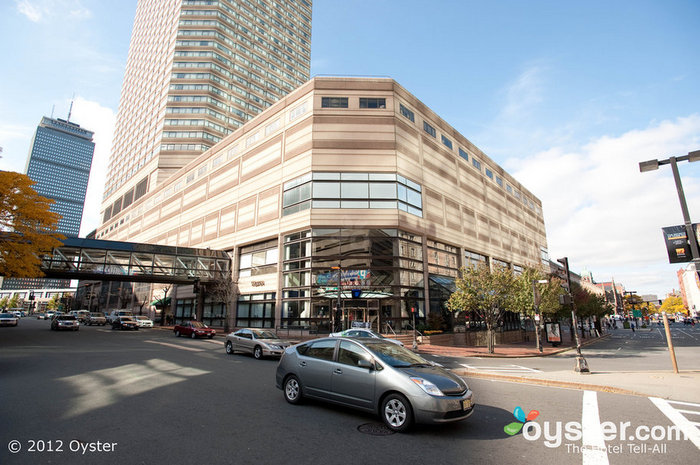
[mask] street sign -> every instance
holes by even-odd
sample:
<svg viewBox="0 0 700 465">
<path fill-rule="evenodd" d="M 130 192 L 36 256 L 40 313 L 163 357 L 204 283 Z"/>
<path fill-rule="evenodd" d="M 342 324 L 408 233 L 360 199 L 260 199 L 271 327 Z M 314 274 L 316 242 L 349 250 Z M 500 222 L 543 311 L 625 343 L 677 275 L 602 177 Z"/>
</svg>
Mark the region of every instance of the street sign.
<svg viewBox="0 0 700 465">
<path fill-rule="evenodd" d="M 669 259 L 669 263 L 682 263 L 692 261 L 692 255 L 690 246 L 687 235 L 686 228 L 684 225 L 665 227 L 662 230 L 668 253 Z M 698 235 L 698 223 L 692 225 L 697 239 Z"/>
<path fill-rule="evenodd" d="M 633 317 L 637 318 L 641 318 L 642 316 L 642 310 L 633 309 Z"/>
</svg>

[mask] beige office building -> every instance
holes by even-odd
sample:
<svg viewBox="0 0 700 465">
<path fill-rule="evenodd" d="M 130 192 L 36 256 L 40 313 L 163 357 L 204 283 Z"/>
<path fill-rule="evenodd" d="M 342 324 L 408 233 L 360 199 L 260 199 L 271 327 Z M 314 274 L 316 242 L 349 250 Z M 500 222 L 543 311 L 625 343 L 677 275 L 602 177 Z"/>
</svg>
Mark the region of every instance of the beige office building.
<svg viewBox="0 0 700 465">
<path fill-rule="evenodd" d="M 174 173 L 275 102 L 310 78 L 311 0 L 139 0 L 133 28 L 103 200 L 102 212 L 104 221 L 108 221 L 166 180 Z"/>
<path fill-rule="evenodd" d="M 391 79 L 319 77 L 312 79 L 180 169 L 167 180 L 106 221 L 97 231 L 97 238 L 227 250 L 234 259 L 234 280 L 238 295 L 231 313 L 234 325 L 326 329 L 339 296 L 346 320 L 366 322 L 376 329 L 406 327 L 414 308 L 421 322 L 429 312 L 441 312 L 460 266 L 481 262 L 518 269 L 541 264 L 548 257 L 541 201 L 408 91 Z M 173 308 L 176 320 L 190 317 L 194 304 L 188 289 L 177 291 Z M 212 324 L 221 324 L 222 310 L 210 302 L 199 317 Z"/>
</svg>

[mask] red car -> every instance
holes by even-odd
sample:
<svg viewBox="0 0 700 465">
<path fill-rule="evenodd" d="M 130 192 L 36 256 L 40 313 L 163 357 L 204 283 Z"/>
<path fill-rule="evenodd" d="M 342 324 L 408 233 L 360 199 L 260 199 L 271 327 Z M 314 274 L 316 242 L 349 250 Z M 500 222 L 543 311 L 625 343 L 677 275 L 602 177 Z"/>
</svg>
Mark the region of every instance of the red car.
<svg viewBox="0 0 700 465">
<path fill-rule="evenodd" d="M 174 332 L 175 336 L 190 336 L 191 338 L 204 337 L 213 338 L 216 333 L 215 330 L 210 328 L 206 325 L 200 322 L 196 321 L 190 321 L 174 326 Z"/>
</svg>

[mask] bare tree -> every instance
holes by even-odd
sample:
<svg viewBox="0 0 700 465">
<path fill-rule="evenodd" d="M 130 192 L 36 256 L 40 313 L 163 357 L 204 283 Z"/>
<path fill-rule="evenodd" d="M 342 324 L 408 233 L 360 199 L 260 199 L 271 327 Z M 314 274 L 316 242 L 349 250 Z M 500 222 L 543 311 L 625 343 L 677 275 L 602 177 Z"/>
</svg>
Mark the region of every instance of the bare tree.
<svg viewBox="0 0 700 465">
<path fill-rule="evenodd" d="M 237 282 L 233 280 L 232 274 L 230 270 L 228 270 L 218 275 L 218 277 L 210 287 L 209 292 L 216 302 L 225 304 L 225 313 L 224 330 L 227 334 L 230 329 L 230 321 L 231 317 L 230 313 L 233 307 L 234 299 L 238 292 Z"/>
</svg>

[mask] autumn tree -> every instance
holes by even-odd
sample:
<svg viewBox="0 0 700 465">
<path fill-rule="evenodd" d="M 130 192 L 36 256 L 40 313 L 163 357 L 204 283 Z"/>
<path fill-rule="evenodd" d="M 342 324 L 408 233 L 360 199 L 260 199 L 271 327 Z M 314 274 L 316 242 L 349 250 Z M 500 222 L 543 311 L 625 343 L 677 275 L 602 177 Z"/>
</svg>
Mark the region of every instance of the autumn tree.
<svg viewBox="0 0 700 465">
<path fill-rule="evenodd" d="M 514 282 L 514 289 L 509 310 L 522 313 L 530 316 L 534 315 L 534 299 L 536 294 L 537 302 L 541 314 L 551 316 L 555 315 L 560 309 L 559 296 L 564 292 L 558 280 L 552 279 L 550 275 L 541 269 L 533 268 L 525 268 L 521 274 L 515 277 Z M 540 283 L 537 281 L 545 281 L 546 279 L 547 283 Z M 533 292 L 533 282 L 535 282 L 535 289 Z"/>
<path fill-rule="evenodd" d="M 58 309 L 60 305 L 60 297 L 58 294 L 54 294 L 48 302 L 47 301 L 46 308 L 49 310 L 58 310 Z"/>
<path fill-rule="evenodd" d="M 487 345 L 489 353 L 494 353 L 494 329 L 501 321 L 512 300 L 512 296 L 515 285 L 515 278 L 511 270 L 504 268 L 490 270 L 488 266 L 483 264 L 477 267 L 461 268 L 460 275 L 455 282 L 457 289 L 450 297 L 447 303 L 448 309 L 453 312 L 464 311 L 474 311 L 485 322 L 487 329 Z"/>
<path fill-rule="evenodd" d="M 35 183 L 27 176 L 16 172 L 0 171 L 0 275 L 10 277 L 39 277 L 44 275 L 40 269 L 42 255 L 61 245 L 61 240 L 65 237 L 55 232 L 60 215 L 49 210 L 53 200 L 41 196 L 31 187 Z"/>
<path fill-rule="evenodd" d="M 681 313 L 687 314 L 688 312 L 684 305 L 681 297 L 671 295 L 664 300 L 660 309 L 661 312 L 665 312 L 670 315 Z"/>
</svg>

